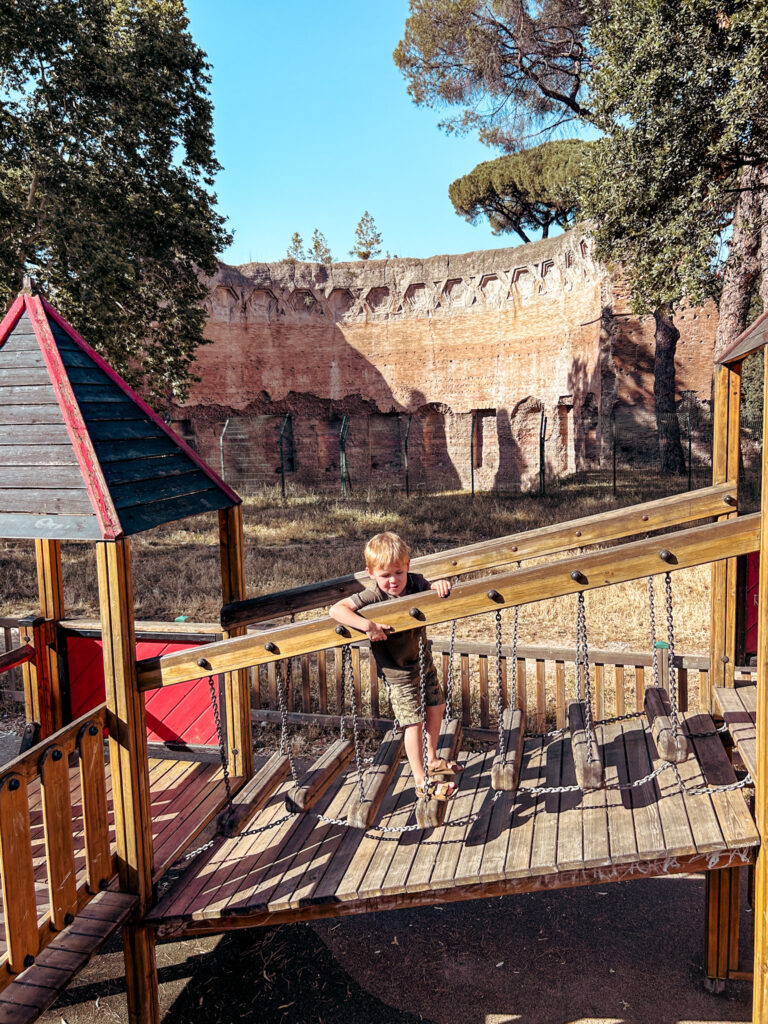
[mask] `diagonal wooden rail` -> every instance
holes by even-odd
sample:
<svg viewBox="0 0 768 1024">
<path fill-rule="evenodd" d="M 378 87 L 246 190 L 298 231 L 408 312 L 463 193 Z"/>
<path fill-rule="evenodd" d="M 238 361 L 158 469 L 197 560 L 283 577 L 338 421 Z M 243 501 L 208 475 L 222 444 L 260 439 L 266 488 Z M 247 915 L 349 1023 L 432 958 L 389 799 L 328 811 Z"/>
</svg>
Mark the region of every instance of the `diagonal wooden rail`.
<svg viewBox="0 0 768 1024">
<path fill-rule="evenodd" d="M 759 548 L 760 512 L 621 545 L 457 585 L 446 600 L 431 592 L 399 598 L 376 606 L 367 615 L 400 631 L 596 588 L 749 553 Z M 339 646 L 350 641 L 350 631 L 337 632 L 337 623 L 328 616 L 198 647 L 193 653 L 181 652 L 138 662 L 138 685 L 142 692 L 200 677 L 200 669 L 213 673 L 229 672 L 275 660 Z"/>
<path fill-rule="evenodd" d="M 493 568 L 531 558 L 620 539 L 647 532 L 661 530 L 736 510 L 737 489 L 733 481 L 653 501 L 473 544 L 413 559 L 411 568 L 432 578 L 447 577 Z M 369 578 L 365 571 L 224 605 L 220 623 L 225 630 L 288 614 L 320 608 L 363 589 Z"/>
</svg>

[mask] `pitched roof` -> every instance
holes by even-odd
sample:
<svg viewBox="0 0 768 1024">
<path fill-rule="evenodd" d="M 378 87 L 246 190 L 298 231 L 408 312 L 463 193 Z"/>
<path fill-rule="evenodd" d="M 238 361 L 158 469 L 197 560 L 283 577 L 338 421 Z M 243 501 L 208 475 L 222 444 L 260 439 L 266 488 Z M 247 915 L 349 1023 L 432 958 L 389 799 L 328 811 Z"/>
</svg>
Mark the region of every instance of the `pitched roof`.
<svg viewBox="0 0 768 1024">
<path fill-rule="evenodd" d="M 241 499 L 180 439 L 41 296 L 20 294 L 0 325 L 0 537 L 109 540 L 131 535 L 161 524 L 206 511 L 232 507 Z"/>
<path fill-rule="evenodd" d="M 739 335 L 732 344 L 717 361 L 720 364 L 728 364 L 741 361 L 748 355 L 768 344 L 768 312 L 764 313 Z"/>
</svg>

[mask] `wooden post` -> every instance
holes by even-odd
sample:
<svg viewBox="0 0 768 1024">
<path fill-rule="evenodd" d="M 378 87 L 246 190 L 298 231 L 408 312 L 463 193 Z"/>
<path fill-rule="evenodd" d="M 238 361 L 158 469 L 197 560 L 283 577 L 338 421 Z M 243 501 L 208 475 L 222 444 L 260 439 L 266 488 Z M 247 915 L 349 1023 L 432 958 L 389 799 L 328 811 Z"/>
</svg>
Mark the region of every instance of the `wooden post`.
<svg viewBox="0 0 768 1024">
<path fill-rule="evenodd" d="M 56 639 L 56 625 L 64 616 L 60 541 L 35 539 L 39 603 L 39 616 L 20 621 L 20 643 L 30 643 L 35 649 L 35 659 L 23 667 L 26 720 L 40 722 L 40 739 L 45 738 L 65 725 Z"/>
<path fill-rule="evenodd" d="M 711 711 L 714 686 L 733 686 L 736 639 L 736 610 L 737 558 L 715 561 L 712 566 L 710 665 L 708 692 L 701 695 L 701 707 Z M 730 366 L 720 366 L 715 369 L 713 444 L 713 483 L 738 482 L 739 464 L 741 363 Z M 719 519 L 733 518 L 737 513 L 733 510 L 725 512 Z"/>
<path fill-rule="evenodd" d="M 118 869 L 121 890 L 137 894 L 139 898 L 138 914 L 142 915 L 152 903 L 153 847 L 144 700 L 137 687 L 136 671 L 134 611 L 129 540 L 124 539 L 96 544 L 109 739 Z M 139 927 L 129 927 L 124 930 L 126 975 L 130 1024 L 155 1024 L 159 1019 L 157 977 L 154 968 L 154 931 Z"/>
<path fill-rule="evenodd" d="M 756 744 L 755 815 L 761 842 L 755 865 L 754 921 L 755 925 L 754 950 L 753 1024 L 765 1024 L 768 1019 L 768 859 L 766 855 L 768 839 L 768 737 L 766 733 L 768 723 L 768 447 L 764 445 L 762 456 L 760 558 L 758 609 Z M 764 377 L 763 432 L 768 428 L 768 372 Z"/>
<path fill-rule="evenodd" d="M 225 693 L 228 755 L 231 776 L 251 778 L 253 774 L 253 757 L 251 715 L 251 694 L 248 670 L 243 669 L 225 675 Z M 219 511 L 219 531 L 223 604 L 245 599 L 245 577 L 242 508 L 239 505 Z M 224 633 L 224 638 L 243 635 L 248 627 L 236 626 Z"/>
</svg>

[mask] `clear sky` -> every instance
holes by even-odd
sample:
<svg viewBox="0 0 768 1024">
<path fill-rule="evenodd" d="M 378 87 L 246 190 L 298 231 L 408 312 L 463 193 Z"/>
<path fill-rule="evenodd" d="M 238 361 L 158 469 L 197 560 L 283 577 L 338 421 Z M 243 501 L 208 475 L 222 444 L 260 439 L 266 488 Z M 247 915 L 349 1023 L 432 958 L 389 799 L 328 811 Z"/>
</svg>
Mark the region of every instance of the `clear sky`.
<svg viewBox="0 0 768 1024">
<path fill-rule="evenodd" d="M 219 207 L 235 237 L 222 259 L 230 263 L 282 260 L 295 230 L 308 242 L 316 226 L 325 236 L 336 261 L 348 259 L 357 222 L 368 209 L 382 234 L 383 249 L 392 255 L 418 257 L 519 244 L 517 236 L 494 236 L 486 224 L 473 226 L 455 214 L 447 192 L 450 182 L 480 162 L 498 155 L 471 137 L 448 136 L 437 127 L 441 112 L 415 106 L 407 94 L 405 81 L 391 58 L 408 17 L 408 0 L 328 0 L 324 3 L 302 0 L 186 0 L 191 33 L 212 64 L 216 152 L 223 169 L 216 183 Z"/>
</svg>

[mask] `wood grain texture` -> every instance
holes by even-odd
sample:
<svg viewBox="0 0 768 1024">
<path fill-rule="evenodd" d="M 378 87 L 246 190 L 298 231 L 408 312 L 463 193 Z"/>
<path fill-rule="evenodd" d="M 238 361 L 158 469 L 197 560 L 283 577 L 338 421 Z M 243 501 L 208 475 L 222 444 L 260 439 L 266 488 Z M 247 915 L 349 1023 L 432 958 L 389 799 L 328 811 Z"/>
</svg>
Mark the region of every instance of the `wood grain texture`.
<svg viewBox="0 0 768 1024">
<path fill-rule="evenodd" d="M 713 556 L 728 557 L 758 549 L 760 514 L 741 517 L 584 555 L 493 577 L 493 582 L 504 606 L 513 606 L 644 577 L 659 570 L 661 549 L 670 551 L 678 569 L 711 561 Z M 219 642 L 200 652 L 210 661 L 214 673 L 274 661 L 275 653 L 264 648 L 266 643 L 274 644 L 280 657 L 286 657 L 342 645 L 348 640 L 336 633 L 336 624 L 328 616 L 267 631 L 257 637 L 247 636 Z M 442 599 L 434 592 L 420 594 L 417 605 L 426 625 L 496 610 L 500 603 L 488 597 L 488 581 L 479 580 L 455 586 L 449 599 Z M 139 687 L 145 690 L 197 677 L 196 663 L 188 656 L 177 654 L 139 665 Z M 386 608 L 377 609 L 377 621 L 401 630 L 412 627 L 410 609 L 415 606 L 411 596 L 388 601 Z M 575 581 L 570 574 L 575 571 L 587 579 L 586 584 Z"/>
</svg>

